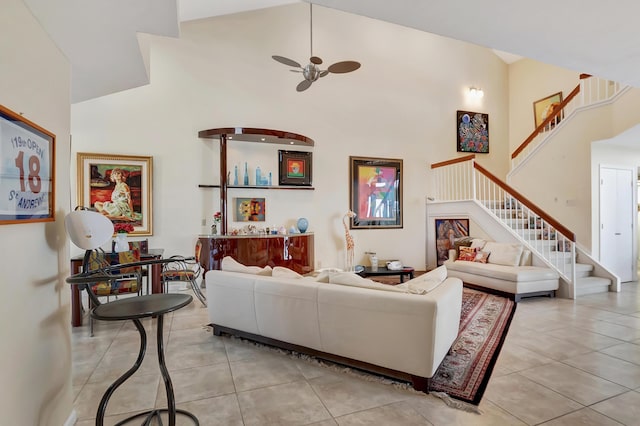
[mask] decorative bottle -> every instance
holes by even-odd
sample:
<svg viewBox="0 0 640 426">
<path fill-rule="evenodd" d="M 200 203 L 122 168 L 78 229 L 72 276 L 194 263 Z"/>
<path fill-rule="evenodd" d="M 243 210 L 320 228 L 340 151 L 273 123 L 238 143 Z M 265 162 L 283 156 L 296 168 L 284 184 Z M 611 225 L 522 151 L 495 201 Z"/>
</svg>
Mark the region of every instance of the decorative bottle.
<svg viewBox="0 0 640 426">
<path fill-rule="evenodd" d="M 234 186 L 238 186 L 238 167 L 239 166 L 235 165 L 234 172 L 234 179 L 233 184 Z"/>
<path fill-rule="evenodd" d="M 246 186 L 250 185 L 249 184 L 248 167 L 247 162 L 245 162 L 244 179 L 244 185 Z"/>
<path fill-rule="evenodd" d="M 260 166 L 257 166 L 256 169 L 256 186 L 258 186 L 262 184 L 262 179 Z"/>
<path fill-rule="evenodd" d="M 269 176 L 268 185 L 271 186 L 272 186 L 272 172 L 269 172 Z"/>
</svg>

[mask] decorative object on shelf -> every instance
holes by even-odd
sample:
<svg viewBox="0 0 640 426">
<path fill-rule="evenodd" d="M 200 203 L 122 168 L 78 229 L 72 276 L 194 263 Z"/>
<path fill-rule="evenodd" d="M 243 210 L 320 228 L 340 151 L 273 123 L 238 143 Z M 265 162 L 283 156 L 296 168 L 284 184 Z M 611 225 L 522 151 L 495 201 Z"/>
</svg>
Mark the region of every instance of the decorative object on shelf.
<svg viewBox="0 0 640 426">
<path fill-rule="evenodd" d="M 249 184 L 248 167 L 247 162 L 245 162 L 244 173 L 244 180 L 243 182 L 245 186 L 248 186 Z"/>
<path fill-rule="evenodd" d="M 262 185 L 262 179 L 261 170 L 260 166 L 257 166 L 256 169 L 255 173 L 256 175 L 255 185 L 258 186 Z"/>
<path fill-rule="evenodd" d="M 135 229 L 131 234 L 138 236 L 152 235 L 152 156 L 128 156 L 113 154 L 77 153 L 78 184 L 78 205 L 94 207 L 113 222 L 127 222 L 133 225 Z"/>
<path fill-rule="evenodd" d="M 285 150 L 278 150 L 279 166 L 279 185 L 311 186 L 312 182 L 312 152 L 289 151 Z"/>
<path fill-rule="evenodd" d="M 350 208 L 355 214 L 350 223 L 350 229 L 369 229 L 402 228 L 402 203 L 402 173 L 403 159 L 368 158 L 350 156 Z"/>
<path fill-rule="evenodd" d="M 563 100 L 562 92 L 558 92 L 537 101 L 533 102 L 535 125 L 536 129 L 549 117 L 554 114 Z M 555 125 L 561 121 L 562 117 L 562 113 L 545 126 L 544 130 L 551 130 Z"/>
<path fill-rule="evenodd" d="M 299 218 L 297 222 L 297 227 L 300 233 L 304 233 L 307 231 L 308 227 L 308 221 L 306 218 L 302 217 L 303 218 Z"/>
<path fill-rule="evenodd" d="M 0 176 L 0 224 L 9 224 L 39 222 L 51 222 L 55 220 L 55 159 L 55 135 L 11 110 L 0 105 L 0 157 L 2 161 Z"/>
<path fill-rule="evenodd" d="M 375 252 L 365 252 L 369 257 L 371 268 L 371 270 L 375 272 L 376 271 L 378 270 L 378 260 L 377 253 Z"/>
<path fill-rule="evenodd" d="M 272 172 L 269 172 L 268 179 L 268 185 L 271 186 L 272 186 Z"/>
<path fill-rule="evenodd" d="M 134 232 L 134 227 L 129 223 L 125 223 L 119 222 L 114 225 L 115 241 L 114 252 L 123 252 L 129 250 L 129 246 L 127 237 L 129 232 Z"/>
<path fill-rule="evenodd" d="M 249 221 L 265 221 L 266 207 L 265 198 L 235 198 L 234 203 L 236 215 L 236 221 L 246 222 Z"/>
<path fill-rule="evenodd" d="M 239 166 L 235 165 L 234 170 L 234 178 L 233 185 L 236 186 L 237 186 L 239 181 L 238 180 L 238 167 Z"/>
<path fill-rule="evenodd" d="M 346 250 L 346 260 L 345 271 L 352 271 L 354 267 L 354 240 L 350 234 L 349 229 L 346 222 L 347 218 L 351 220 L 356 217 L 356 213 L 350 209 L 343 217 L 342 221 L 345 230 Z"/>
<path fill-rule="evenodd" d="M 291 59 L 285 57 L 274 55 L 271 57 L 276 61 L 288 66 L 299 68 L 299 70 L 290 70 L 296 72 L 302 72 L 304 80 L 297 85 L 296 90 L 301 92 L 309 88 L 313 82 L 331 73 L 346 73 L 354 71 L 361 67 L 361 63 L 354 61 L 344 61 L 335 63 L 326 70 L 322 70 L 317 66 L 323 63 L 322 59 L 313 55 L 313 4 L 310 2 L 310 26 L 311 44 L 310 42 L 311 52 L 310 63 L 303 68 L 299 63 Z"/>
<path fill-rule="evenodd" d="M 469 219 L 435 219 L 436 244 L 437 266 L 441 266 L 448 258 L 449 249 L 456 249 L 456 241 L 458 241 L 458 245 L 460 245 L 461 239 L 465 239 L 465 237 L 469 237 Z"/>
<path fill-rule="evenodd" d="M 211 235 L 217 235 L 217 226 L 219 222 L 220 224 L 221 218 L 221 212 L 219 211 L 213 215 L 213 222 L 211 226 Z"/>
<path fill-rule="evenodd" d="M 457 133 L 457 152 L 489 153 L 489 127 L 488 114 L 464 111 L 457 111 L 456 129 Z"/>
</svg>

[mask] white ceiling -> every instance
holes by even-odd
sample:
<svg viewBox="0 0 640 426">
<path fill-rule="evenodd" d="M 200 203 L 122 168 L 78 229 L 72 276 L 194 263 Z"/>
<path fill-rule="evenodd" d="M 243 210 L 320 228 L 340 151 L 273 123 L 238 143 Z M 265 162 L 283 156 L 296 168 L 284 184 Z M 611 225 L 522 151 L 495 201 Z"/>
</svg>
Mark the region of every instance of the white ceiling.
<svg viewBox="0 0 640 426">
<path fill-rule="evenodd" d="M 640 27 L 637 22 L 640 11 L 640 0 L 620 0 L 613 2 L 598 0 L 541 0 L 526 3 L 512 0 L 485 0 L 481 2 L 466 0 L 313 0 L 315 4 L 398 24 L 495 49 L 506 62 L 511 62 L 520 56 L 640 87 Z M 136 35 L 140 32 L 172 37 L 179 37 L 179 21 L 183 21 L 297 2 L 270 0 L 90 0 L 23 0 L 70 61 L 72 66 L 72 102 L 79 102 L 149 83 Z"/>
</svg>

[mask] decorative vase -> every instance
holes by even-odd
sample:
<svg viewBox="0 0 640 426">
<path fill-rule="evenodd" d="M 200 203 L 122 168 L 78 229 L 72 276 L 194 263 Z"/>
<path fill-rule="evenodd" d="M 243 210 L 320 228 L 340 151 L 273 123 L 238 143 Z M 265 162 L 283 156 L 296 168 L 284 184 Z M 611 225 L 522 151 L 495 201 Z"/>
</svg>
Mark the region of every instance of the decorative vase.
<svg viewBox="0 0 640 426">
<path fill-rule="evenodd" d="M 297 227 L 300 232 L 301 233 L 305 233 L 308 228 L 308 220 L 305 218 L 299 218 L 297 222 Z"/>
<path fill-rule="evenodd" d="M 217 224 L 215 223 L 214 222 L 211 226 L 211 235 L 217 235 Z"/>
<path fill-rule="evenodd" d="M 122 252 L 127 251 L 129 250 L 129 246 L 127 238 L 127 233 L 117 233 L 115 239 L 115 246 L 114 248 L 115 252 Z"/>
</svg>

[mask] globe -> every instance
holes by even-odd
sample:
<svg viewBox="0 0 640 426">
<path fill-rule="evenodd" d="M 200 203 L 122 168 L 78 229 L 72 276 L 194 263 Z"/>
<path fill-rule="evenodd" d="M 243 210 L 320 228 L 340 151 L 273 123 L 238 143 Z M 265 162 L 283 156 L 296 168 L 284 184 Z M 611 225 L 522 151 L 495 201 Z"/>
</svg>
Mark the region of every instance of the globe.
<svg viewBox="0 0 640 426">
<path fill-rule="evenodd" d="M 300 232 L 301 233 L 305 233 L 308 228 L 308 220 L 305 218 L 299 218 L 297 222 L 297 227 Z"/>
</svg>

